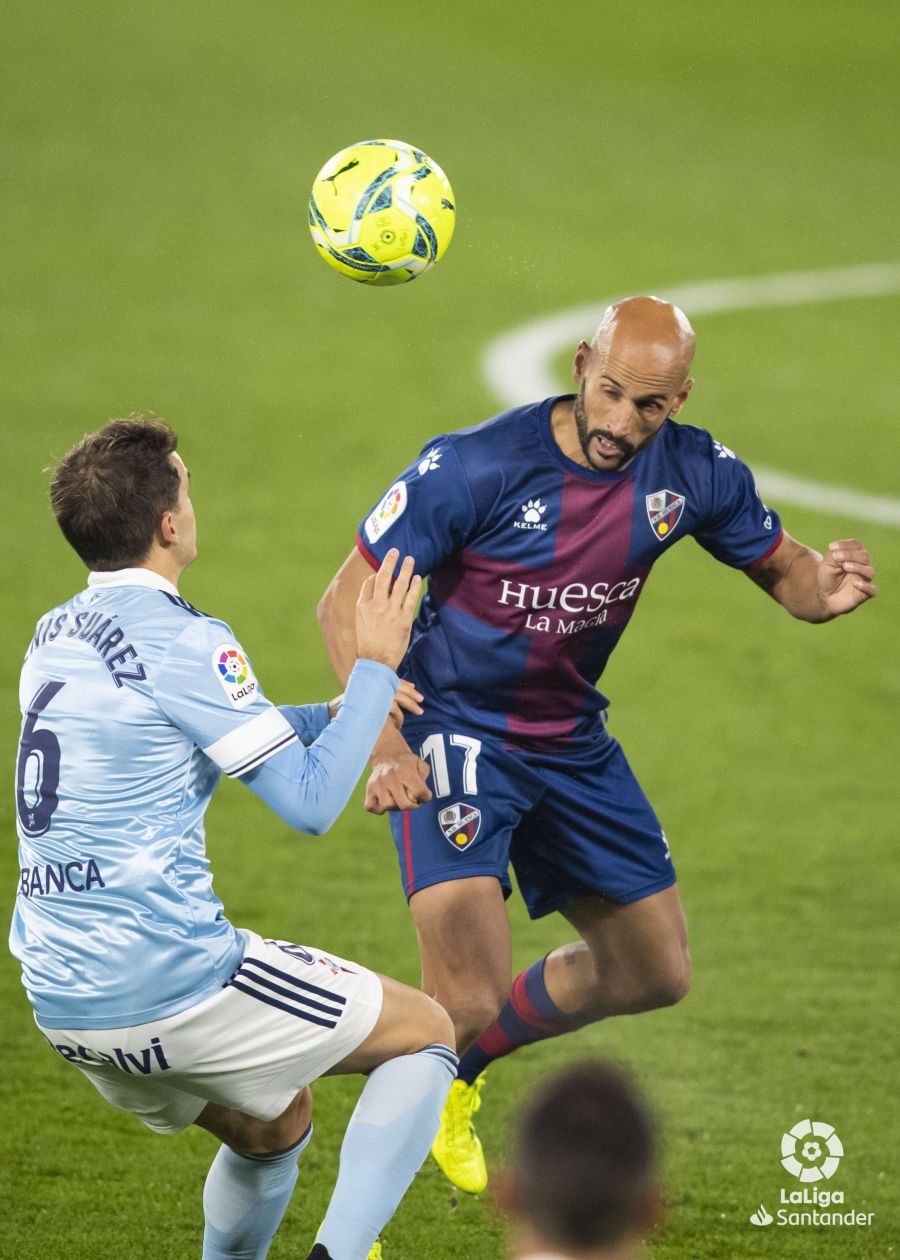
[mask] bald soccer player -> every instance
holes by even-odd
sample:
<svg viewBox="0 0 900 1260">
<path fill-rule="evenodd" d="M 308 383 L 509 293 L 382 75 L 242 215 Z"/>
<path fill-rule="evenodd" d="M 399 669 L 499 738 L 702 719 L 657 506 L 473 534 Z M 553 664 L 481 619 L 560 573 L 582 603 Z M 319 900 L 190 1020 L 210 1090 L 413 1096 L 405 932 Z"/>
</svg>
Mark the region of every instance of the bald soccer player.
<svg viewBox="0 0 900 1260">
<path fill-rule="evenodd" d="M 692 536 L 719 561 L 743 571 L 796 618 L 819 623 L 852 611 L 876 594 L 869 556 L 858 539 L 831 542 L 825 557 L 785 534 L 776 511 L 762 503 L 749 468 L 705 430 L 675 422 L 690 393 L 695 334 L 681 310 L 653 297 L 631 297 L 608 308 L 591 344 L 580 343 L 573 366 L 579 393 L 513 409 L 481 424 L 432 439 L 363 521 L 356 545 L 320 603 L 320 620 L 333 664 L 343 684 L 355 660 L 354 607 L 361 586 L 391 545 L 413 555 L 429 582 L 403 666 L 400 702 L 408 714 L 402 733 L 389 721 L 374 749 L 366 803 L 372 813 L 388 812 L 422 955 L 423 985 L 453 1016 L 462 1061 L 432 1153 L 457 1186 L 476 1193 L 487 1184 L 484 1157 L 472 1124 L 486 1066 L 520 1046 L 575 1030 L 593 1021 L 673 1004 L 686 995 L 690 973 L 686 926 L 664 830 L 606 725 L 608 699 L 594 687 L 630 619 L 654 562 L 683 537 Z M 510 893 L 509 862 L 532 918 L 560 911 L 581 939 L 552 951 L 511 982 L 511 944 L 504 899 Z"/>
</svg>

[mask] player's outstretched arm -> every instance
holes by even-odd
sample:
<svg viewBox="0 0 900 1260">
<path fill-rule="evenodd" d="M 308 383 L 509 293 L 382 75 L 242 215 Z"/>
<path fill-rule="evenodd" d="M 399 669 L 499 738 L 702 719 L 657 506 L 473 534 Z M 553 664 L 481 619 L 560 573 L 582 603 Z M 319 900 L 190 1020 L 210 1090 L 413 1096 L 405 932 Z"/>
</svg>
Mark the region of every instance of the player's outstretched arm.
<svg viewBox="0 0 900 1260">
<path fill-rule="evenodd" d="M 371 755 L 372 771 L 366 791 L 366 809 L 379 815 L 389 810 L 409 810 L 432 798 L 427 785 L 429 765 L 411 750 L 399 730 L 403 710 L 421 714 L 422 695 L 409 683 L 401 681 L 391 716 L 378 738 Z M 357 655 L 356 607 L 360 592 L 372 576 L 370 565 L 355 548 L 335 576 L 318 605 L 318 616 L 329 657 L 339 680 L 344 684 Z"/>
<path fill-rule="evenodd" d="M 390 708 L 398 683 L 395 671 L 407 649 L 412 622 L 421 588 L 421 578 L 415 575 L 413 557 L 405 558 L 394 581 L 399 552 L 391 550 L 376 574 L 370 574 L 358 593 L 355 615 L 359 659 L 354 663 L 338 715 L 308 749 L 296 742 L 242 777 L 244 782 L 292 827 L 317 835 L 327 830 L 340 814 L 363 770 Z"/>
<path fill-rule="evenodd" d="M 868 552 L 858 538 L 833 541 L 824 556 L 794 539 L 785 532 L 780 544 L 768 558 L 753 565 L 747 571 L 749 577 L 796 618 L 815 623 L 821 623 L 852 611 L 875 596 L 874 571 Z"/>
</svg>

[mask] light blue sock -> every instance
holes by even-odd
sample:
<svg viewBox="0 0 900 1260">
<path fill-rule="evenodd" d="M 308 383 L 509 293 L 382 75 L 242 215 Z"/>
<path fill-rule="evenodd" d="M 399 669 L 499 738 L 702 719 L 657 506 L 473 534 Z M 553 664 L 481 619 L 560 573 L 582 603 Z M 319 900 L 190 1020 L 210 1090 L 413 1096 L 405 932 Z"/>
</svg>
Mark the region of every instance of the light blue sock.
<svg viewBox="0 0 900 1260">
<path fill-rule="evenodd" d="M 339 1176 L 316 1242 L 323 1244 L 332 1260 L 364 1260 L 380 1232 L 392 1215 L 421 1165 L 438 1130 L 441 1112 L 458 1065 L 457 1056 L 445 1045 L 433 1043 L 416 1053 L 387 1061 L 370 1074 L 348 1126 L 341 1149 Z"/>
<path fill-rule="evenodd" d="M 285 1150 L 271 1155 L 243 1156 L 222 1144 L 208 1172 L 203 1194 L 205 1225 L 202 1260 L 263 1260 L 284 1214 L 298 1176 L 298 1156 L 311 1140 L 312 1128 L 311 1124 L 298 1142 Z"/>
</svg>

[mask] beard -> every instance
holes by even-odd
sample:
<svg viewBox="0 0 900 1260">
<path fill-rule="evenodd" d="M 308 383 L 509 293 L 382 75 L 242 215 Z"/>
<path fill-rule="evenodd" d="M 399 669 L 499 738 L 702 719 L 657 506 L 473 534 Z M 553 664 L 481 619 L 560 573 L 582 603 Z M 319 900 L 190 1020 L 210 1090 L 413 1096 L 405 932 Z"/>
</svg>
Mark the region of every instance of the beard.
<svg viewBox="0 0 900 1260">
<path fill-rule="evenodd" d="M 584 401 L 584 382 L 574 401 L 574 415 L 579 441 L 584 455 L 590 466 L 599 471 L 614 471 L 622 468 L 633 456 L 638 448 L 625 440 L 615 436 L 607 430 L 589 427 Z M 622 454 L 611 469 L 607 457 L 602 464 L 598 464 L 592 456 L 590 443 L 595 438 L 601 438 L 616 446 Z"/>
</svg>

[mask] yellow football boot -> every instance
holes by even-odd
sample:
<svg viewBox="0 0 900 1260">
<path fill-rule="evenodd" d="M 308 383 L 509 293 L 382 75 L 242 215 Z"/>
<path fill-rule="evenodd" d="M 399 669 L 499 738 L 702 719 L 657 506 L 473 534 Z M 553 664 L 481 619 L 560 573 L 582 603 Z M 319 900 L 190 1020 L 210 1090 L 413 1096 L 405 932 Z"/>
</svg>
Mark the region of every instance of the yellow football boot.
<svg viewBox="0 0 900 1260">
<path fill-rule="evenodd" d="M 374 1243 L 367 1256 L 367 1260 L 383 1260 L 382 1253 L 382 1248 L 380 1239 Z"/>
<path fill-rule="evenodd" d="M 482 1145 L 474 1129 L 473 1117 L 481 1105 L 481 1093 L 485 1074 L 480 1074 L 471 1085 L 457 1078 L 453 1083 L 442 1113 L 440 1128 L 431 1149 L 433 1157 L 447 1178 L 458 1188 L 472 1194 L 479 1194 L 486 1189 L 488 1178 Z"/>
</svg>

